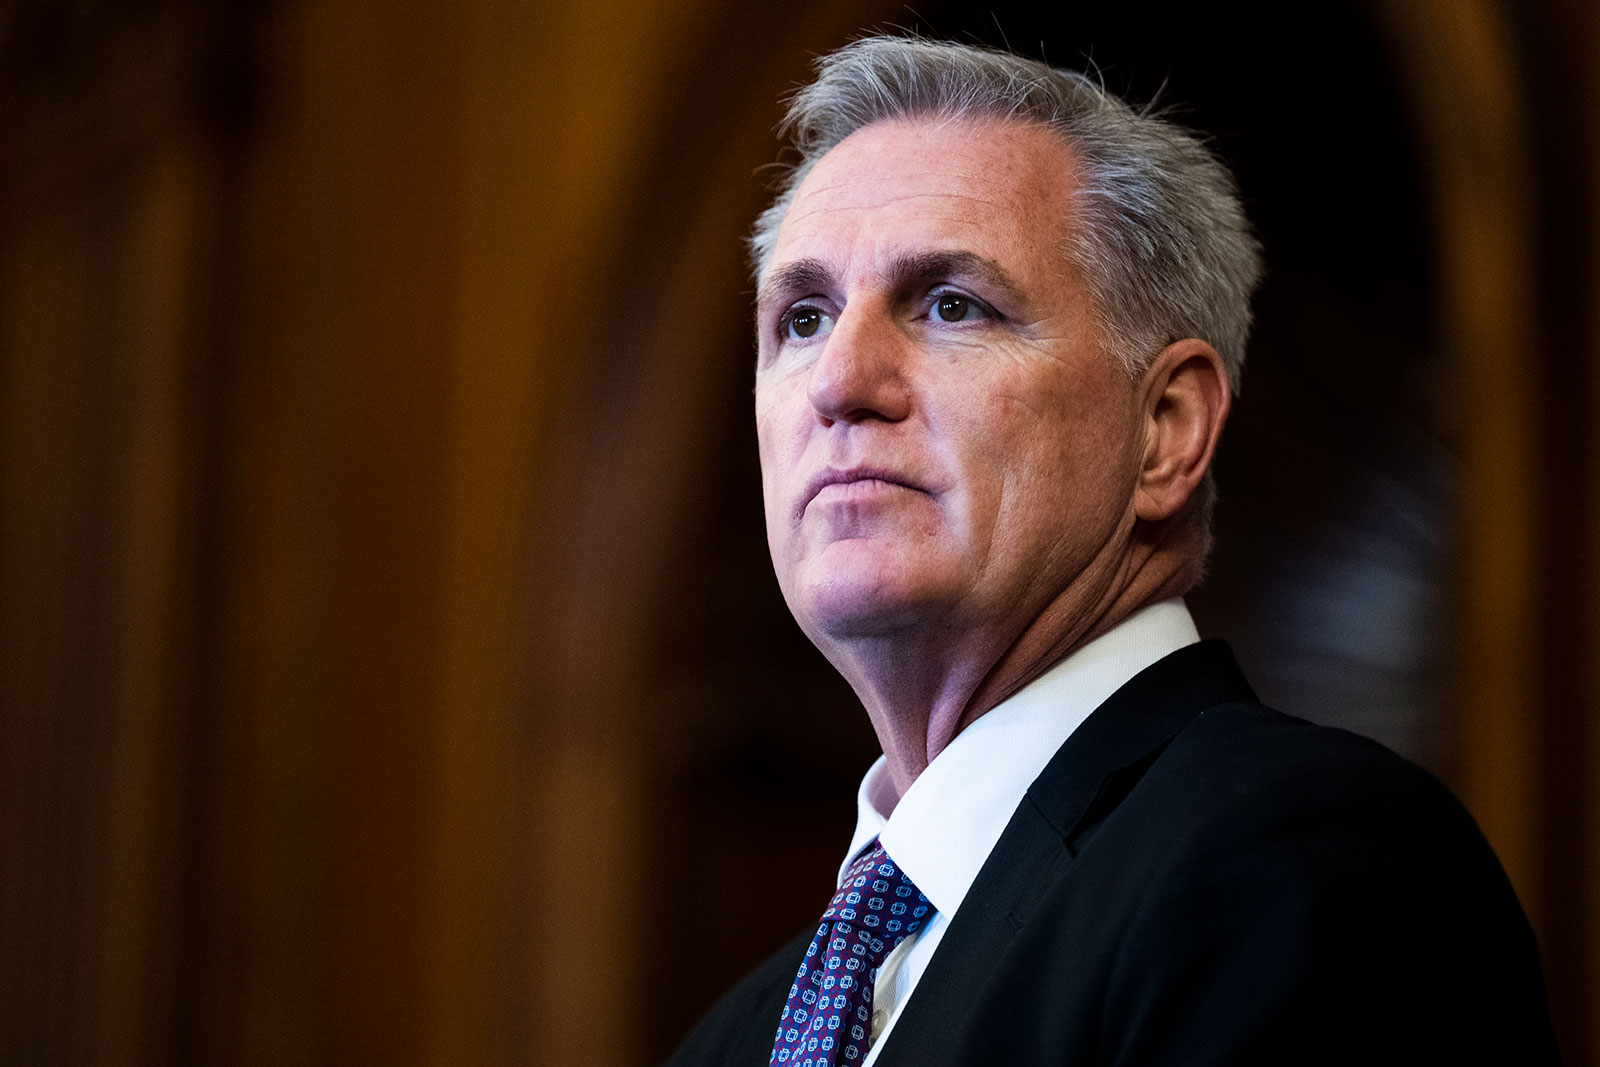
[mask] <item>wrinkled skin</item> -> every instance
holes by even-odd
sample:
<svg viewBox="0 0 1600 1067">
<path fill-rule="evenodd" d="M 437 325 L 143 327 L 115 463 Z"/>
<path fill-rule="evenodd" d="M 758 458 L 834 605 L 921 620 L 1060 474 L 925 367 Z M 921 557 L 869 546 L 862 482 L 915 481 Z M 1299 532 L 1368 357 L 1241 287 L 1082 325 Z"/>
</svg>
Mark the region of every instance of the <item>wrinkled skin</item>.
<svg viewBox="0 0 1600 1067">
<path fill-rule="evenodd" d="M 1062 250 L 1071 217 L 1072 154 L 1052 131 L 1016 121 L 884 122 L 859 130 L 829 152 L 802 182 L 783 222 L 759 291 L 756 407 L 769 543 L 783 595 L 802 628 L 854 687 L 869 712 L 901 793 L 960 729 L 1080 644 L 1148 602 L 1185 591 L 1197 576 L 1201 548 L 1183 514 L 1208 463 L 1229 402 L 1220 360 L 1207 344 L 1189 339 L 1167 347 L 1137 380 L 1105 352 L 1095 308 Z"/>
</svg>

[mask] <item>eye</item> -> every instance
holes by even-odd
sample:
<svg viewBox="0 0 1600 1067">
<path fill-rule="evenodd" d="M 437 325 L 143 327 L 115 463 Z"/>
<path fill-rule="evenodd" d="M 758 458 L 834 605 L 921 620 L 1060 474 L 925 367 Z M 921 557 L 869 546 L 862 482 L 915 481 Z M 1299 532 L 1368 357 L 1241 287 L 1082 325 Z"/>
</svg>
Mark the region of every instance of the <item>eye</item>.
<svg viewBox="0 0 1600 1067">
<path fill-rule="evenodd" d="M 779 334 L 783 340 L 808 340 L 826 333 L 831 317 L 817 307 L 808 305 L 800 305 L 789 310 L 779 321 Z"/>
<path fill-rule="evenodd" d="M 947 292 L 936 296 L 931 311 L 932 317 L 939 321 L 952 323 L 979 319 L 988 317 L 989 313 L 987 308 L 975 299 L 959 293 Z"/>
<path fill-rule="evenodd" d="M 788 332 L 793 336 L 800 338 L 808 338 L 814 336 L 820 327 L 822 317 L 820 312 L 814 309 L 800 309 L 790 317 L 788 325 Z"/>
</svg>

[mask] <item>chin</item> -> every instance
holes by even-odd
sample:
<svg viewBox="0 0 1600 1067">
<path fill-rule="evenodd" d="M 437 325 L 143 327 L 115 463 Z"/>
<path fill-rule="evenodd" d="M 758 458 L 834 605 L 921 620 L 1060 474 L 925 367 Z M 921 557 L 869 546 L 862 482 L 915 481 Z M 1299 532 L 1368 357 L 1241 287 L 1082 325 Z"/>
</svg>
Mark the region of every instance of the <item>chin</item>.
<svg viewBox="0 0 1600 1067">
<path fill-rule="evenodd" d="M 834 570 L 806 584 L 790 600 L 790 607 L 814 641 L 863 639 L 884 636 L 927 621 L 943 610 L 925 583 L 907 580 L 916 576 L 881 572 L 851 573 Z"/>
</svg>

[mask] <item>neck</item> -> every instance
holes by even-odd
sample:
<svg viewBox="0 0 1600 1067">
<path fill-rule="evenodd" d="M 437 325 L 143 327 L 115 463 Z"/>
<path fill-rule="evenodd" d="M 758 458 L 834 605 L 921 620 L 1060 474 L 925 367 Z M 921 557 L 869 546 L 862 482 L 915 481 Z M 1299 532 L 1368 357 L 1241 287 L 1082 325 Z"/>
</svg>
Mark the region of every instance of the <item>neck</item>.
<svg viewBox="0 0 1600 1067">
<path fill-rule="evenodd" d="M 852 642 L 829 655 L 862 700 L 883 749 L 891 778 L 900 795 L 962 730 L 1085 643 L 1107 632 L 1143 606 L 1187 592 L 1199 578 L 1199 554 L 1191 536 L 1171 524 L 1147 528 L 1143 524 L 1107 545 L 1069 587 L 1053 597 L 1024 624 L 1010 631 L 982 632 L 969 627 L 952 627 L 946 619 Z"/>
</svg>

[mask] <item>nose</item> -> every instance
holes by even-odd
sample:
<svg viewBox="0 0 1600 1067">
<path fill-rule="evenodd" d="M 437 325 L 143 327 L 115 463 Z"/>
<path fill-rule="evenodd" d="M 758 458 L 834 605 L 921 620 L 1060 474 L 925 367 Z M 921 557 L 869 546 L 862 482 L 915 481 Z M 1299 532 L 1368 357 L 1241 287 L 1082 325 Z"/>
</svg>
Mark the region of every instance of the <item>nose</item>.
<svg viewBox="0 0 1600 1067">
<path fill-rule="evenodd" d="M 812 367 L 807 387 L 810 403 L 825 426 L 837 422 L 854 423 L 876 419 L 892 422 L 903 420 L 910 411 L 910 393 L 905 376 L 908 340 L 886 309 L 876 307 L 868 300 L 853 301 L 841 314 Z"/>
</svg>

